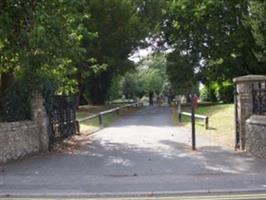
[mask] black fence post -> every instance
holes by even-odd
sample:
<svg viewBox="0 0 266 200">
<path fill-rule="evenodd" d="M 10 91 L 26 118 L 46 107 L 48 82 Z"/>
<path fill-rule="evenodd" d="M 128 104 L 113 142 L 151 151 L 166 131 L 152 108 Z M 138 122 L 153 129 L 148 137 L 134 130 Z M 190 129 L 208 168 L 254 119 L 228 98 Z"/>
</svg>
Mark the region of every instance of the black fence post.
<svg viewBox="0 0 266 200">
<path fill-rule="evenodd" d="M 191 118 L 192 134 L 192 150 L 196 150 L 196 135 L 195 131 L 196 133 L 195 124 L 195 109 L 197 106 L 198 100 L 197 96 L 192 93 L 191 98 Z"/>
<path fill-rule="evenodd" d="M 205 129 L 206 131 L 209 127 L 209 120 L 207 116 L 205 119 Z"/>
<path fill-rule="evenodd" d="M 179 115 L 178 116 L 179 122 L 182 122 L 182 116 L 181 112 L 177 114 Z"/>
<path fill-rule="evenodd" d="M 192 132 L 192 150 L 196 150 L 196 144 L 195 129 L 195 109 L 193 104 L 192 103 L 191 109 L 192 113 L 191 111 L 191 118 Z"/>
<path fill-rule="evenodd" d="M 102 115 L 100 113 L 98 116 L 99 121 L 99 125 L 102 125 Z"/>
</svg>

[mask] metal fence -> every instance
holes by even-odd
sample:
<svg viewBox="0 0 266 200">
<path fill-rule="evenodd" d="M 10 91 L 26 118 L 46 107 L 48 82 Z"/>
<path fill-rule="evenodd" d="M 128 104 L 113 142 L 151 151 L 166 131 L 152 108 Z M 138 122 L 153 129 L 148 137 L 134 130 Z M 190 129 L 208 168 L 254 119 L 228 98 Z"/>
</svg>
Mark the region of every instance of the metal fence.
<svg viewBox="0 0 266 200">
<path fill-rule="evenodd" d="M 255 86 L 253 85 L 252 91 L 253 101 L 253 113 L 255 114 L 262 115 L 266 115 L 266 83 L 259 83 L 259 84 Z"/>
<path fill-rule="evenodd" d="M 76 133 L 77 127 L 76 118 L 75 97 L 73 96 L 68 96 L 54 95 L 47 98 L 46 99 L 46 109 L 48 114 L 49 120 L 49 135 L 50 147 L 56 142 Z"/>
</svg>

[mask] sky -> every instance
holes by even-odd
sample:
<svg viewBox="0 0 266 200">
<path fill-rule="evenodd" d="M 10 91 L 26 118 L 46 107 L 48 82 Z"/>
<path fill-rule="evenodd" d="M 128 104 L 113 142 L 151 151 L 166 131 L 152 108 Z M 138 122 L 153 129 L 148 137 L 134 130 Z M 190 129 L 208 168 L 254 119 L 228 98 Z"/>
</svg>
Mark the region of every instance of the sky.
<svg viewBox="0 0 266 200">
<path fill-rule="evenodd" d="M 140 48 L 135 51 L 131 56 L 130 54 L 129 60 L 133 61 L 134 63 L 138 63 L 140 61 L 144 58 L 153 53 L 155 51 L 151 48 L 153 47 L 148 47 L 144 49 L 140 49 Z"/>
</svg>

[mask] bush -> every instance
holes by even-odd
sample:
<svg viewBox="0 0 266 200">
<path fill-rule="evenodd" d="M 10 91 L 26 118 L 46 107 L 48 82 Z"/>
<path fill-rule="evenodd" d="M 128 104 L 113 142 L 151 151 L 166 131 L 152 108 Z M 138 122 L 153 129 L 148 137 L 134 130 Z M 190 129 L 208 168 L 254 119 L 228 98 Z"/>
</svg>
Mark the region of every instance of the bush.
<svg viewBox="0 0 266 200">
<path fill-rule="evenodd" d="M 31 92 L 28 88 L 22 81 L 18 81 L 6 91 L 0 95 L 0 120 L 6 122 L 18 121 L 30 119 L 31 117 L 31 99 L 32 97 Z"/>
<path fill-rule="evenodd" d="M 201 101 L 208 101 L 215 102 L 219 101 L 225 103 L 229 103 L 233 102 L 234 98 L 234 86 L 231 82 L 225 81 L 221 83 L 219 83 L 215 82 L 211 83 L 209 87 L 205 86 L 201 89 L 200 93 L 200 97 Z"/>
<path fill-rule="evenodd" d="M 231 83 L 225 83 L 227 82 L 223 83 L 221 87 L 219 87 L 219 90 L 218 90 L 216 95 L 218 100 L 223 102 L 224 103 L 230 103 L 234 101 L 234 85 Z"/>
<path fill-rule="evenodd" d="M 217 98 L 215 94 L 215 89 L 213 88 L 209 88 L 206 86 L 204 86 L 200 91 L 200 97 L 201 101 L 206 101 L 217 102 Z"/>
</svg>

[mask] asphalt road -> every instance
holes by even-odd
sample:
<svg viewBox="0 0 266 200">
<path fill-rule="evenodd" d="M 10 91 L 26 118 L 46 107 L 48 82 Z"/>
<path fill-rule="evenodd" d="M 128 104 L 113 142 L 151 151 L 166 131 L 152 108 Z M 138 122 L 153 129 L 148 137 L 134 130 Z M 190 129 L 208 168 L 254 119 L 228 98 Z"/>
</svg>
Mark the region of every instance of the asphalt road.
<svg viewBox="0 0 266 200">
<path fill-rule="evenodd" d="M 242 153 L 242 154 L 226 149 L 203 138 L 197 137 L 198 152 L 191 151 L 191 145 L 190 132 L 187 128 L 174 126 L 170 109 L 166 107 L 147 107 L 123 118 L 112 125 L 94 134 L 90 143 L 85 145 L 78 151 L 70 153 L 55 153 L 42 156 L 38 156 L 9 164 L 0 167 L 0 196 L 65 196 L 80 197 L 85 196 L 96 197 L 137 196 L 142 195 L 146 196 L 206 193 L 215 192 L 257 192 L 266 190 L 266 160 L 257 159 Z"/>
</svg>

